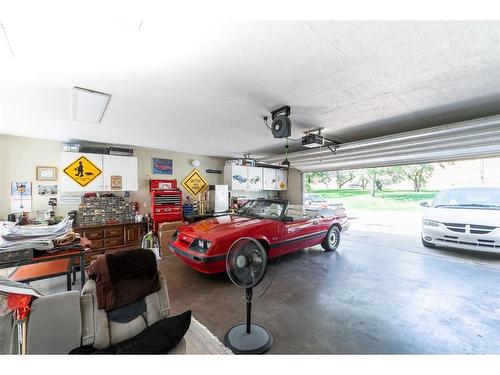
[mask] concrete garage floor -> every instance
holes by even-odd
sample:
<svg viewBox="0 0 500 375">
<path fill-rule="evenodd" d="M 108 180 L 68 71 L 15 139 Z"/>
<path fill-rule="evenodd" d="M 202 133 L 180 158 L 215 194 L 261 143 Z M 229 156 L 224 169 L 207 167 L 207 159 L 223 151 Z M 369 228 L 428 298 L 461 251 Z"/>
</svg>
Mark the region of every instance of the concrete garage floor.
<svg viewBox="0 0 500 375">
<path fill-rule="evenodd" d="M 254 298 L 253 319 L 271 330 L 276 342 L 269 353 L 306 354 L 441 354 L 500 353 L 500 290 L 500 260 L 425 249 L 418 242 L 418 238 L 384 233 L 350 230 L 344 234 L 338 253 L 324 253 L 320 247 L 307 249 L 282 257 L 280 263 L 273 261 L 264 280 L 254 291 L 255 298 L 263 291 L 277 266 L 278 270 L 271 288 L 261 299 Z M 160 269 L 166 276 L 173 310 L 175 314 L 191 308 L 195 317 L 222 340 L 227 329 L 245 319 L 244 290 L 233 285 L 225 275 L 207 276 L 196 272 L 171 255 L 160 262 Z"/>
<path fill-rule="evenodd" d="M 400 227 L 374 226 L 372 220 L 353 219 L 351 228 L 344 233 L 339 250 L 334 253 L 324 253 L 320 247 L 303 250 L 283 257 L 280 262 L 272 261 L 265 279 L 254 291 L 254 320 L 272 331 L 276 342 L 269 353 L 348 354 L 470 354 L 500 354 L 500 290 L 500 257 L 424 248 L 414 230 L 403 231 Z M 245 319 L 244 290 L 233 285 L 225 275 L 206 276 L 191 269 L 172 255 L 159 261 L 159 269 L 166 275 L 173 313 L 179 313 L 191 308 L 195 317 L 222 341 L 227 329 Z M 65 291 L 65 276 L 31 283 L 34 287 L 47 294 Z M 266 287 L 277 266 L 278 268 L 273 284 L 261 299 L 256 298 Z M 385 222 L 404 222 L 400 219 Z"/>
</svg>

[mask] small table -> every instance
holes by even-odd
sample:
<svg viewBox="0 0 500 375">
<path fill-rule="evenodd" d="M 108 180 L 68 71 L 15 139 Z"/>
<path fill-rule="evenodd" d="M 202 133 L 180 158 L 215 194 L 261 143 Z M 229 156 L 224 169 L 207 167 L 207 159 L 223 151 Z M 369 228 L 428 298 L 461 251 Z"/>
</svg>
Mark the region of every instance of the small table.
<svg viewBox="0 0 500 375">
<path fill-rule="evenodd" d="M 20 260 L 9 262 L 0 263 L 0 269 L 4 268 L 21 267 L 19 266 L 31 265 L 44 262 L 48 262 L 69 259 L 72 265 L 76 257 L 79 258 L 81 281 L 81 287 L 82 289 L 85 282 L 85 252 L 89 250 L 91 246 L 91 241 L 86 238 L 82 238 L 78 245 L 84 246 L 78 248 L 63 250 L 57 252 L 51 253 L 44 252 L 31 249 L 32 255 L 30 259 Z M 38 253 L 41 255 L 36 255 Z"/>
</svg>

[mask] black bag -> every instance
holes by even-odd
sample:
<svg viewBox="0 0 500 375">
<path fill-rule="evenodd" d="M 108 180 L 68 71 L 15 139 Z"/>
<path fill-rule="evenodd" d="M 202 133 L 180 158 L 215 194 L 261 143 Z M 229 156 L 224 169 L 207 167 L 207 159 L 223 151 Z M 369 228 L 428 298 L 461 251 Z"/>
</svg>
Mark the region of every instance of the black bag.
<svg viewBox="0 0 500 375">
<path fill-rule="evenodd" d="M 122 342 L 110 346 L 102 349 L 97 349 L 87 346 L 82 347 L 72 350 L 69 354 L 165 354 L 176 346 L 182 339 L 189 328 L 191 320 L 191 309 L 181 314 L 158 321 L 135 336 Z"/>
</svg>

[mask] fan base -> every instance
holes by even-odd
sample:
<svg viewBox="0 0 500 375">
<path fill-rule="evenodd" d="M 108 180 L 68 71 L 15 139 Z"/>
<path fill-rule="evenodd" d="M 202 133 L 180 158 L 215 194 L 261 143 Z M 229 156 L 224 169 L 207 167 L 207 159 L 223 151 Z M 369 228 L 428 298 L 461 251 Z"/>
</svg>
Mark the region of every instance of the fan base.
<svg viewBox="0 0 500 375">
<path fill-rule="evenodd" d="M 250 334 L 246 334 L 246 324 L 240 324 L 231 328 L 226 334 L 224 340 L 224 344 L 236 354 L 262 354 L 268 351 L 271 347 L 273 343 L 273 338 L 270 332 L 258 325 L 254 324 L 251 325 Z"/>
</svg>

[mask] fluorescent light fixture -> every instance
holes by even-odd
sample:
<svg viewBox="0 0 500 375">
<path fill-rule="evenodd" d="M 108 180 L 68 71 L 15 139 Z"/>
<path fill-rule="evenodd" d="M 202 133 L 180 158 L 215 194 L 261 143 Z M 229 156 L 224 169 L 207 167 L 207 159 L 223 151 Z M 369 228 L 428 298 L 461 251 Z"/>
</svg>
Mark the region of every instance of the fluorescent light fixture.
<svg viewBox="0 0 500 375">
<path fill-rule="evenodd" d="M 104 93 L 74 86 L 73 89 L 73 120 L 90 123 L 99 123 L 101 122 L 108 104 L 111 95 Z"/>
<path fill-rule="evenodd" d="M 15 56 L 6 31 L 4 24 L 0 21 L 0 33 L 3 34 L 3 38 L 0 38 L 3 42 L 1 43 L 2 45 L 0 49 L 0 56 L 3 55 L 8 56 L 14 58 Z"/>
</svg>

